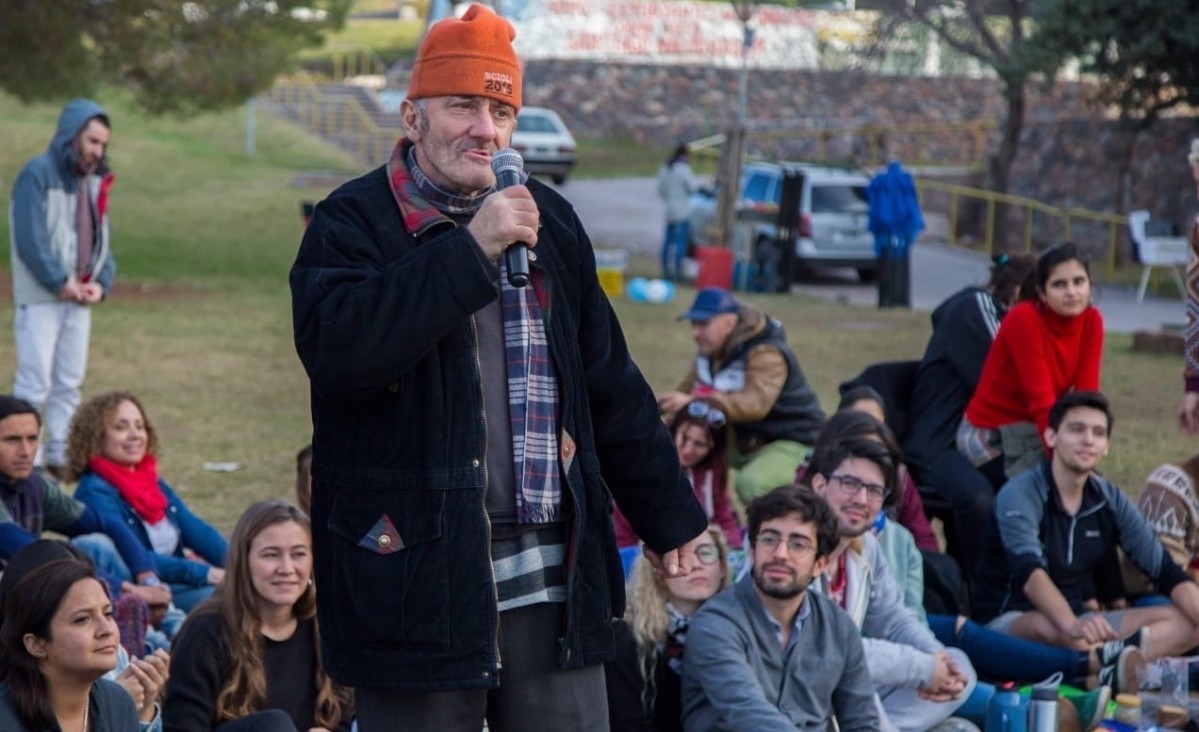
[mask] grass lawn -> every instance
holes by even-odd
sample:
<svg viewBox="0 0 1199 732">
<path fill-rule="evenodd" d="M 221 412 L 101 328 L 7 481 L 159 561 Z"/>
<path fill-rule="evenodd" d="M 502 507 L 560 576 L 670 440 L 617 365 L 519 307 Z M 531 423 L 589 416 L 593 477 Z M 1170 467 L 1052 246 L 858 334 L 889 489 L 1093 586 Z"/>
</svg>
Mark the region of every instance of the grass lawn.
<svg viewBox="0 0 1199 732">
<path fill-rule="evenodd" d="M 183 122 L 141 116 L 119 94 L 107 101 L 115 128 L 110 158 L 117 177 L 111 207 L 119 286 L 114 296 L 96 308 L 86 395 L 124 388 L 141 395 L 162 436 L 161 471 L 196 511 L 227 532 L 245 505 L 266 496 L 290 496 L 294 454 L 309 436 L 307 383 L 292 346 L 286 274 L 301 234 L 300 200 L 320 198 L 325 191 L 293 189 L 290 181 L 297 171 L 316 169 L 358 171 L 361 165 L 267 113 L 259 113 L 258 155 L 244 157 L 244 112 L 240 110 Z M 855 308 L 796 296 L 751 295 L 784 323 L 805 370 L 827 408 L 834 405 L 836 385 L 875 361 L 919 357 L 928 334 L 928 315 Z M 1110 337 L 1104 362 L 1104 382 L 1117 410 L 1115 437 L 1105 468 L 1118 482 L 1133 489 L 1157 462 L 1189 455 L 1197 448 L 1174 428 L 1173 411 L 1180 396 L 1180 359 L 1131 354 L 1129 337 Z M 694 354 L 687 327 L 674 320 L 693 294 L 684 288 L 668 305 L 635 304 L 620 298 L 615 304 L 637 361 L 656 390 L 671 387 Z M 0 192 L 6 200 L 19 167 L 47 144 L 59 109 L 49 106 L 22 107 L 10 98 L 0 96 Z M 0 299 L 0 388 L 10 388 L 13 366 L 11 301 Z M 242 469 L 232 473 L 206 472 L 204 462 L 238 462 Z M 0 220 L 0 250 L 9 247 L 6 217 Z"/>
</svg>

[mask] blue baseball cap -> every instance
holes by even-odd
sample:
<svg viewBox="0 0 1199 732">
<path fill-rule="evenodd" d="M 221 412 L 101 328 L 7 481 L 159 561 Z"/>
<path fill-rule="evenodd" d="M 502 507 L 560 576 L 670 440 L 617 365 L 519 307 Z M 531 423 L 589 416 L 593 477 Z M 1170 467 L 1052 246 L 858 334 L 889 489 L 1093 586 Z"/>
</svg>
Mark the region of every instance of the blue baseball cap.
<svg viewBox="0 0 1199 732">
<path fill-rule="evenodd" d="M 699 290 L 690 309 L 679 317 L 677 320 L 706 321 L 718 315 L 731 313 L 736 314 L 739 310 L 739 305 L 730 292 L 720 288 L 710 287 Z"/>
</svg>

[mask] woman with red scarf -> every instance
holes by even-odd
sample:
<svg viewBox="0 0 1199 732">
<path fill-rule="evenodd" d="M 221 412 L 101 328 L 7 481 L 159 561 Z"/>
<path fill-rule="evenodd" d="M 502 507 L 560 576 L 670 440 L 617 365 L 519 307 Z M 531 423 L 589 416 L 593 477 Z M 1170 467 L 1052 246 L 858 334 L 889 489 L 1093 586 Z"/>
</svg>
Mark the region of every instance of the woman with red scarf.
<svg viewBox="0 0 1199 732">
<path fill-rule="evenodd" d="M 92 398 L 79 409 L 72 422 L 68 443 L 67 470 L 69 480 L 78 480 L 75 497 L 98 512 L 122 517 L 147 549 L 153 552 L 159 578 L 170 584 L 174 605 L 187 612 L 208 597 L 224 577 L 227 542 L 214 528 L 194 515 L 165 481 L 158 475 L 156 457 L 158 445 L 156 432 L 140 403 L 131 393 L 113 392 Z M 105 568 L 117 575 L 121 569 L 119 565 Z"/>
</svg>

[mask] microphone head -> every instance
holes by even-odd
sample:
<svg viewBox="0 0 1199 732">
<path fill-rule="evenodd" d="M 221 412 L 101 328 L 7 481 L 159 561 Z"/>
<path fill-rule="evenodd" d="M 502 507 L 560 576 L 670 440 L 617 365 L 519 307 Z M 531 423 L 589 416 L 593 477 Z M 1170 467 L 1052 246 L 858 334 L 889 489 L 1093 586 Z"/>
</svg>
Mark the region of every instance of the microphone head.
<svg viewBox="0 0 1199 732">
<path fill-rule="evenodd" d="M 518 174 L 523 170 L 523 160 L 519 152 L 512 148 L 504 148 L 492 155 L 491 166 L 494 174 L 498 177 L 503 172 L 514 172 Z"/>
</svg>

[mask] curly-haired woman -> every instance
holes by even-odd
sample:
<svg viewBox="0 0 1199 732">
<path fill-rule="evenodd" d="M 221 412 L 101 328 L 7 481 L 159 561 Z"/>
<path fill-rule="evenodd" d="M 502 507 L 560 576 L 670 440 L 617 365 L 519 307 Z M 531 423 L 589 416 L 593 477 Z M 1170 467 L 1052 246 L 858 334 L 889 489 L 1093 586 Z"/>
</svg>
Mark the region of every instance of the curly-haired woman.
<svg viewBox="0 0 1199 732">
<path fill-rule="evenodd" d="M 233 532 L 227 580 L 215 594 L 189 617 L 173 644 L 171 672 L 163 714 L 165 727 L 174 732 L 238 732 L 292 732 L 296 730 L 348 730 L 353 712 L 349 692 L 333 684 L 321 665 L 312 569 L 311 528 L 307 516 L 289 503 L 274 500 L 256 503 L 243 514 Z"/>
<path fill-rule="evenodd" d="M 102 514 L 121 516 L 146 548 L 153 552 L 158 576 L 170 585 L 174 604 L 185 612 L 191 610 L 212 593 L 213 587 L 223 579 L 227 543 L 215 528 L 195 516 L 159 474 L 157 468 L 158 438 L 154 427 L 140 401 L 131 393 L 111 392 L 92 398 L 83 404 L 73 419 L 69 437 L 66 469 L 70 480 L 79 480 L 74 497 Z M 129 570 L 118 565 L 102 569 L 124 579 Z M 198 560 L 186 555 L 189 550 Z"/>
</svg>

